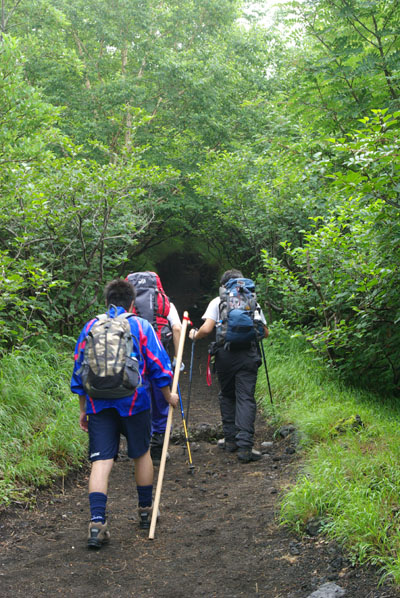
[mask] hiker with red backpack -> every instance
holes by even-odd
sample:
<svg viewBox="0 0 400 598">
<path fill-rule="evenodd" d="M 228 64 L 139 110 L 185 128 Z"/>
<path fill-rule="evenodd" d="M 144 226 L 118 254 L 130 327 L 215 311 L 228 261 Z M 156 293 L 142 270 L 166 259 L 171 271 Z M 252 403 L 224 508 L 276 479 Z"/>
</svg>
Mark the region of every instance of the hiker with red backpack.
<svg viewBox="0 0 400 598">
<path fill-rule="evenodd" d="M 167 352 L 171 341 L 174 349 L 174 357 L 172 363 L 173 369 L 175 365 L 182 325 L 176 308 L 164 291 L 160 278 L 155 272 L 146 271 L 130 273 L 125 279 L 134 287 L 136 295 L 134 309 L 134 313 L 150 322 L 155 330 L 157 335 Z M 157 466 L 160 462 L 168 416 L 168 404 L 156 384 L 151 382 L 150 386 L 152 409 L 152 434 L 150 446 L 153 464 Z M 180 369 L 184 369 L 183 362 Z"/>
<path fill-rule="evenodd" d="M 80 428 L 89 433 L 89 458 L 91 462 L 91 471 L 89 479 L 89 500 L 91 517 L 87 540 L 88 548 L 98 549 L 109 540 L 110 535 L 106 518 L 106 508 L 109 476 L 114 462 L 117 457 L 121 433 L 127 438 L 128 456 L 134 460 L 138 500 L 139 526 L 144 529 L 149 529 L 152 512 L 153 466 L 150 454 L 151 420 L 151 401 L 148 389 L 150 381 L 158 387 L 166 402 L 174 407 L 179 403 L 179 396 L 170 390 L 173 374 L 169 357 L 148 321 L 133 314 L 135 291 L 130 283 L 120 278 L 110 282 L 105 289 L 107 313 L 98 315 L 85 324 L 76 344 L 74 365 L 71 383 L 71 391 L 80 397 Z"/>
<path fill-rule="evenodd" d="M 220 279 L 220 293 L 209 304 L 202 318 L 204 322 L 198 330 L 192 329 L 188 335 L 194 341 L 204 338 L 216 328 L 216 341 L 210 345 L 209 351 L 215 356 L 215 366 L 220 387 L 219 399 L 222 422 L 225 439 L 222 447 L 229 452 L 237 452 L 238 462 L 245 463 L 260 460 L 261 454 L 253 449 L 254 441 L 254 428 L 256 413 L 255 391 L 258 369 L 261 364 L 258 342 L 269 335 L 264 315 L 256 299 L 255 286 L 252 280 L 245 278 L 239 270 L 233 269 L 225 272 Z"/>
</svg>

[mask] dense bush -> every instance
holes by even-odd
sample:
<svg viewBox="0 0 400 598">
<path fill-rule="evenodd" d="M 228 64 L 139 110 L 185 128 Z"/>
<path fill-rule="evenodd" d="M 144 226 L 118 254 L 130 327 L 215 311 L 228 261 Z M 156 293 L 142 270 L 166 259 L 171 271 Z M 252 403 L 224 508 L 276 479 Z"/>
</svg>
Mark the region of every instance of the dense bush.
<svg viewBox="0 0 400 598">
<path fill-rule="evenodd" d="M 340 156 L 335 163 L 325 160 L 327 174 L 333 180 L 329 188 L 334 202 L 327 215 L 314 218 L 301 247 L 283 242 L 284 255 L 280 261 L 264 252 L 267 294 L 283 309 L 284 317 L 307 330 L 307 338 L 315 348 L 348 376 L 400 390 L 400 333 L 398 325 L 400 315 L 398 262 L 400 258 L 400 204 L 397 199 L 400 171 L 397 115 L 391 116 L 378 112 L 372 119 L 363 119 L 364 128 L 345 139 L 332 141 L 333 150 Z M 340 170 L 337 170 L 340 157 Z"/>
<path fill-rule="evenodd" d="M 65 352 L 66 346 L 61 350 L 42 341 L 37 341 L 32 349 L 25 348 L 11 353 L 1 359 L 0 394 L 1 398 L 0 413 L 0 506 L 15 502 L 22 502 L 31 500 L 36 488 L 48 485 L 57 478 L 68 473 L 72 469 L 80 466 L 87 449 L 87 436 L 79 431 L 79 408 L 77 399 L 70 394 L 69 383 L 72 367 L 71 357 L 73 345 L 69 340 L 70 354 Z"/>
</svg>

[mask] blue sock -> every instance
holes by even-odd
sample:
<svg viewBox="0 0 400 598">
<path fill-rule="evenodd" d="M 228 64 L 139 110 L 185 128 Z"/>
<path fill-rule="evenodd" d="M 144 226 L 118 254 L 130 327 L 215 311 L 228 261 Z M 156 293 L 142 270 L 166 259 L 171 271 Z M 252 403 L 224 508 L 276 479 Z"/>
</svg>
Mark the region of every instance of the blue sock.
<svg viewBox="0 0 400 598">
<path fill-rule="evenodd" d="M 105 523 L 106 516 L 105 515 L 107 499 L 107 495 L 100 492 L 89 492 L 89 498 L 91 517 L 91 521 L 100 521 L 101 523 Z"/>
<path fill-rule="evenodd" d="M 148 485 L 146 486 L 137 486 L 138 498 L 140 507 L 150 507 L 152 504 L 152 493 L 153 487 L 152 485 Z"/>
</svg>

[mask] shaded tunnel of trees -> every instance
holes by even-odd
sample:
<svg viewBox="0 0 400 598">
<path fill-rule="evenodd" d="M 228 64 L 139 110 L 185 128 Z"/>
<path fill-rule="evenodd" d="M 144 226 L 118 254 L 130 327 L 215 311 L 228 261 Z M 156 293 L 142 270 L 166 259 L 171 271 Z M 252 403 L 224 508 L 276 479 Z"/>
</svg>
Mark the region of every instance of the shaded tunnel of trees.
<svg viewBox="0 0 400 598">
<path fill-rule="evenodd" d="M 198 326 L 201 321 L 201 317 L 204 312 L 209 300 L 218 293 L 218 284 L 220 272 L 217 267 L 205 263 L 203 257 L 199 255 L 190 254 L 172 254 L 157 265 L 157 271 L 160 276 L 165 290 L 177 308 L 181 315 L 185 309 L 189 312 L 190 319 Z"/>
<path fill-rule="evenodd" d="M 304 0 L 281 4 L 272 17 L 264 20 L 251 3 L 240 0 L 209 0 L 200 9 L 190 0 L 123 2 L 60 0 L 3 1 L 0 48 L 0 271 L 0 348 L 5 353 L 48 334 L 72 336 L 86 318 L 102 305 L 102 289 L 107 281 L 132 269 L 158 269 L 169 293 L 189 309 L 202 311 L 206 299 L 217 291 L 215 281 L 226 267 L 239 266 L 257 281 L 260 299 L 270 318 L 304 336 L 313 350 L 344 377 L 398 393 L 400 386 L 399 211 L 400 207 L 399 96 L 400 8 L 397 1 Z"/>
</svg>

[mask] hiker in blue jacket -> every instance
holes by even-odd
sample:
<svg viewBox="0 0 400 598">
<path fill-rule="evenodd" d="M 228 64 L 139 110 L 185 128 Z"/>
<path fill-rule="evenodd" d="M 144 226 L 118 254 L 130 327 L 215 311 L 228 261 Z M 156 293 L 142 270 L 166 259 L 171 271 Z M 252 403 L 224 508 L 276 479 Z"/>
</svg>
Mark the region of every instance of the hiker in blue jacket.
<svg viewBox="0 0 400 598">
<path fill-rule="evenodd" d="M 254 428 L 256 413 L 255 391 L 258 369 L 261 364 L 261 359 L 256 341 L 246 342 L 235 345 L 213 344 L 213 353 L 215 357 L 215 365 L 220 388 L 219 399 L 222 422 L 225 439 L 222 447 L 229 452 L 237 452 L 238 460 L 242 463 L 260 460 L 261 454 L 253 449 L 254 441 Z M 193 341 L 204 338 L 210 334 L 221 319 L 220 309 L 221 297 L 217 296 L 210 302 L 202 318 L 204 322 L 198 330 L 194 329 L 190 331 L 189 336 Z M 220 282 L 222 288 L 230 279 L 244 279 L 242 274 L 238 269 L 227 270 L 222 276 Z M 264 315 L 258 303 L 255 316 L 260 320 L 262 334 L 267 338 L 268 332 Z"/>
<path fill-rule="evenodd" d="M 170 341 L 172 341 L 175 356 L 172 363 L 174 369 L 178 350 L 182 326 L 178 311 L 165 292 L 160 278 L 156 272 L 131 272 L 125 279 L 135 288 L 136 295 L 135 300 L 135 313 L 148 320 L 153 326 L 160 341 L 168 353 Z M 168 416 L 169 407 L 156 383 L 153 381 L 150 387 L 152 415 L 152 435 L 150 445 L 150 449 L 153 465 L 158 465 L 161 459 Z M 184 371 L 184 365 L 182 361 L 180 370 Z M 166 458 L 169 459 L 169 453 Z"/>
<path fill-rule="evenodd" d="M 106 519 L 106 507 L 109 476 L 114 462 L 117 457 L 121 432 L 127 438 L 128 456 L 134 460 L 138 498 L 140 527 L 149 528 L 152 510 L 153 466 L 150 454 L 151 418 L 150 405 L 149 382 L 153 381 L 160 389 L 168 403 L 174 407 L 179 403 L 179 396 L 170 390 L 173 374 L 169 357 L 159 341 L 152 326 L 142 318 L 133 315 L 127 318 L 134 342 L 134 350 L 142 383 L 129 396 L 113 399 L 93 398 L 87 394 L 83 385 L 81 370 L 88 336 L 98 318 L 94 318 L 85 324 L 78 339 L 75 350 L 75 361 L 71 383 L 72 392 L 79 395 L 80 405 L 80 416 L 79 421 L 81 429 L 89 433 L 89 458 L 91 462 L 91 471 L 89 481 L 89 499 L 91 519 L 89 524 L 88 547 L 97 549 L 109 540 L 110 535 Z M 109 315 L 113 318 L 117 315 L 132 311 L 135 295 L 132 285 L 120 278 L 110 282 L 105 289 L 105 297 Z"/>
</svg>

